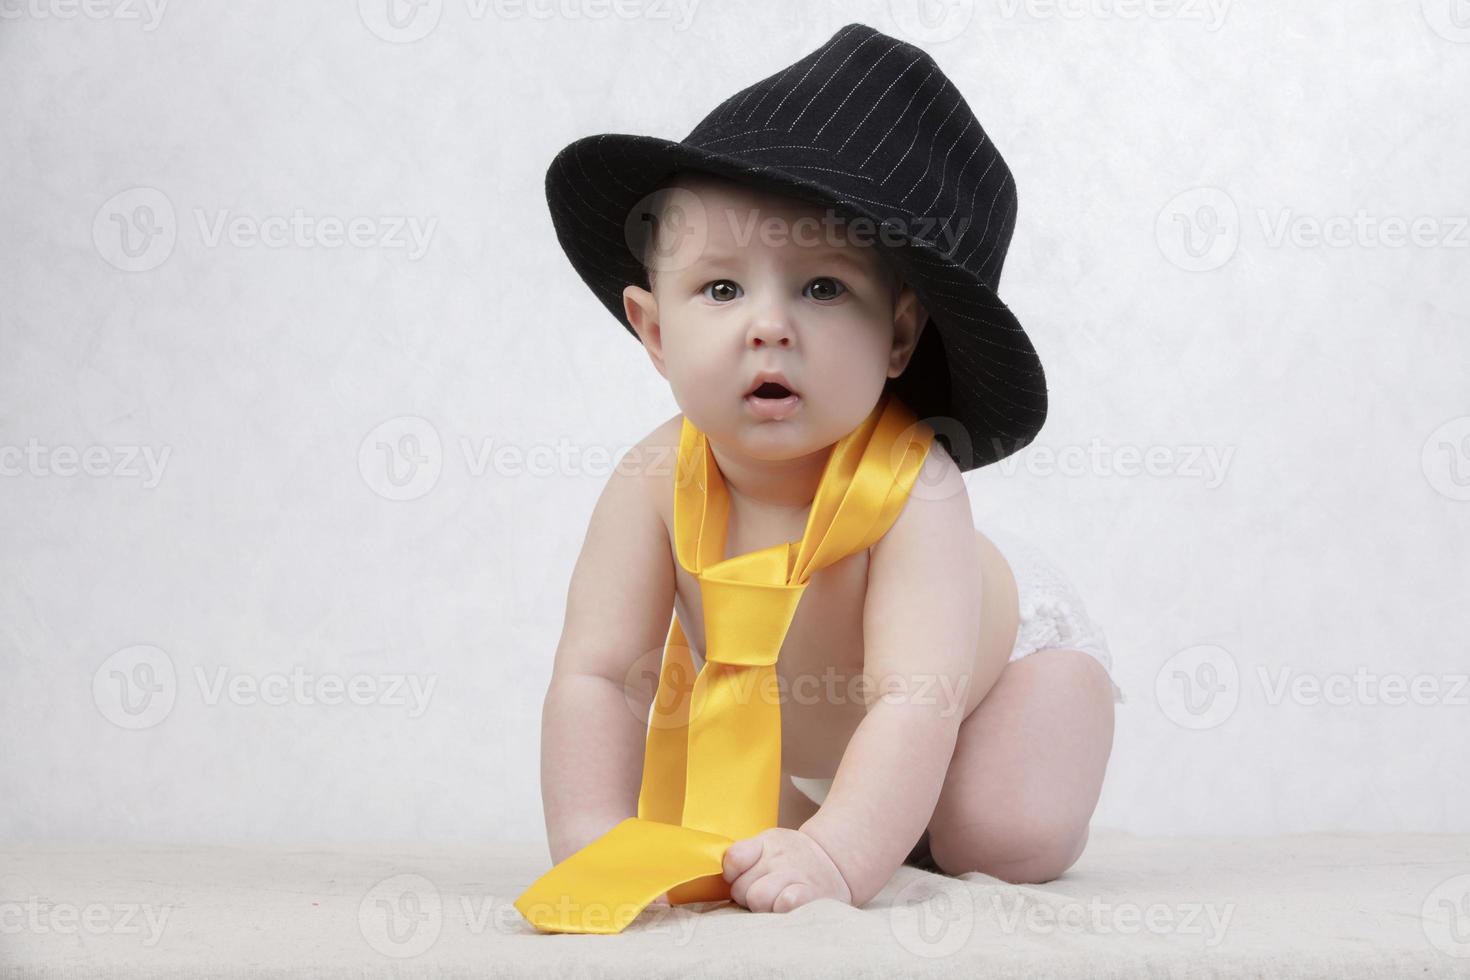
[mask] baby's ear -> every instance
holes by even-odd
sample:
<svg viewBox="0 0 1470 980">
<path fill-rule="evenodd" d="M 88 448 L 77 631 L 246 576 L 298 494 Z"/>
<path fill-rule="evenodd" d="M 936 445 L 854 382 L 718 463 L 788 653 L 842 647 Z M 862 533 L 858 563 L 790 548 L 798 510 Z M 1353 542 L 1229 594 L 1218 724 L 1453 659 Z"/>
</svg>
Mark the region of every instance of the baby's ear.
<svg viewBox="0 0 1470 980">
<path fill-rule="evenodd" d="M 624 311 L 628 321 L 638 336 L 658 372 L 667 379 L 662 352 L 662 340 L 656 300 L 651 292 L 636 285 L 627 285 L 623 292 Z"/>
<path fill-rule="evenodd" d="M 928 319 L 928 314 L 914 290 L 906 283 L 902 285 L 894 306 L 894 338 L 890 355 L 889 376 L 896 377 L 902 374 L 912 356 Z"/>
</svg>

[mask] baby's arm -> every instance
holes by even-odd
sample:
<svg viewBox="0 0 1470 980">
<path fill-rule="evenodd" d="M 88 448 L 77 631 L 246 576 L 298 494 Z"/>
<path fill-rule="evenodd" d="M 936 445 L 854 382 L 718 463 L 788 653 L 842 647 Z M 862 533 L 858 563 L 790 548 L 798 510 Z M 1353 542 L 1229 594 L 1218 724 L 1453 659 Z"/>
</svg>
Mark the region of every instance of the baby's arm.
<svg viewBox="0 0 1470 980">
<path fill-rule="evenodd" d="M 656 508 L 654 482 L 672 484 L 661 455 L 648 445 L 660 432 L 655 432 L 627 456 L 629 473 L 613 472 L 593 511 L 569 587 L 564 622 L 543 707 L 541 739 L 541 786 L 548 843 L 553 863 L 558 863 L 625 819 L 636 815 L 649 706 L 654 696 L 660 656 L 669 627 L 675 584 L 668 534 Z M 639 658 L 649 655 L 649 670 L 637 670 Z"/>
<path fill-rule="evenodd" d="M 864 612 L 864 673 L 869 690 L 867 712 L 849 741 L 823 806 L 799 828 L 822 846 L 847 880 L 855 907 L 865 905 L 893 875 L 924 830 L 934 810 L 955 745 L 980 636 L 981 567 L 970 504 L 958 467 L 936 442 L 899 518 L 872 550 Z"/>
</svg>

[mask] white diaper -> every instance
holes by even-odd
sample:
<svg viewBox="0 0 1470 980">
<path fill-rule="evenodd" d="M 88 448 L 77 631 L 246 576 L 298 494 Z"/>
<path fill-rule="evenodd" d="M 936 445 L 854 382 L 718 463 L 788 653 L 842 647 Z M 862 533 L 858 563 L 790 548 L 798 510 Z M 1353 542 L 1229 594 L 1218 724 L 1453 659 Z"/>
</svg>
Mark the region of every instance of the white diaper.
<svg viewBox="0 0 1470 980">
<path fill-rule="evenodd" d="M 1126 698 L 1116 682 L 1111 652 L 1101 627 L 1089 617 L 1084 602 L 1069 580 L 1041 549 L 1029 541 L 1003 528 L 986 528 L 983 533 L 993 541 L 1010 564 L 1016 579 L 1020 619 L 1017 636 L 1009 661 L 1013 662 L 1041 649 L 1060 647 L 1079 650 L 1099 661 L 1106 670 L 1112 683 L 1115 703 L 1124 703 Z"/>
<path fill-rule="evenodd" d="M 1061 647 L 1082 651 L 1099 661 L 1106 670 L 1112 683 L 1114 703 L 1124 703 L 1126 699 L 1114 676 L 1112 656 L 1103 631 L 1088 615 L 1084 604 L 1069 580 L 1035 544 L 1007 530 L 986 528 L 982 532 L 995 543 L 1010 565 L 1016 580 L 1020 618 L 1016 640 L 1009 658 L 1013 662 L 1041 649 Z M 791 775 L 790 780 L 797 789 L 818 804 L 824 800 L 832 782 L 832 778 L 810 778 Z"/>
</svg>

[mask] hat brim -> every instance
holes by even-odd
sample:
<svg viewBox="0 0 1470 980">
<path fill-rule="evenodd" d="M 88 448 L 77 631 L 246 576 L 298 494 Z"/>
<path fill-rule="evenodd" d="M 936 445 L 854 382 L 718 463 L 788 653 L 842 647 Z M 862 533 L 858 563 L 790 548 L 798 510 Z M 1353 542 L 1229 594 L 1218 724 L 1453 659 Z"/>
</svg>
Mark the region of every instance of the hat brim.
<svg viewBox="0 0 1470 980">
<path fill-rule="evenodd" d="M 948 253 L 942 244 L 909 235 L 897 246 L 873 243 L 891 258 L 930 316 L 908 367 L 890 386 L 920 418 L 929 421 L 962 472 L 1005 458 L 1032 442 L 1047 415 L 1047 391 L 1042 364 L 1024 328 L 999 296 Z M 557 238 L 576 271 L 629 334 L 638 336 L 626 317 L 622 295 L 626 285 L 646 282 L 644 269 L 629 247 L 625 223 L 632 208 L 672 174 L 685 170 L 705 171 L 885 225 L 891 219 L 795 168 L 814 169 L 797 159 L 784 169 L 776 152 L 763 150 L 761 164 L 710 149 L 654 137 L 628 134 L 599 134 L 576 140 L 556 155 L 546 173 L 545 190 Z"/>
</svg>

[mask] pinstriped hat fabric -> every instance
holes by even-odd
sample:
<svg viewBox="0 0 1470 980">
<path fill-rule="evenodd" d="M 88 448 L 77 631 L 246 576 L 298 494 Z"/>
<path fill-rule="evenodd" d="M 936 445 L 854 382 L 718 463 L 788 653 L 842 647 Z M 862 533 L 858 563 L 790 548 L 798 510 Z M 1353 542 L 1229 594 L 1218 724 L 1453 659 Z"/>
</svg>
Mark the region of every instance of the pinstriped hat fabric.
<svg viewBox="0 0 1470 980">
<path fill-rule="evenodd" d="M 1029 337 L 995 292 L 1018 213 L 1013 175 L 960 93 L 925 51 L 865 25 L 853 22 L 806 57 L 728 97 L 680 141 L 617 133 L 579 138 L 556 155 L 546 174 L 546 195 L 558 239 L 578 274 L 631 335 L 637 337 L 623 310 L 622 291 L 627 284 L 649 284 L 624 230 L 631 210 L 666 179 L 681 171 L 707 172 L 832 209 L 896 234 L 873 242 L 888 255 L 931 316 L 908 367 L 890 386 L 935 432 L 962 472 L 995 462 L 1032 442 L 1047 416 L 1047 392 L 1043 370 Z"/>
</svg>

